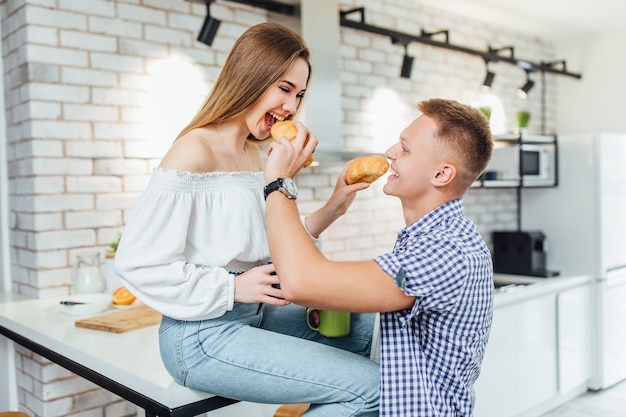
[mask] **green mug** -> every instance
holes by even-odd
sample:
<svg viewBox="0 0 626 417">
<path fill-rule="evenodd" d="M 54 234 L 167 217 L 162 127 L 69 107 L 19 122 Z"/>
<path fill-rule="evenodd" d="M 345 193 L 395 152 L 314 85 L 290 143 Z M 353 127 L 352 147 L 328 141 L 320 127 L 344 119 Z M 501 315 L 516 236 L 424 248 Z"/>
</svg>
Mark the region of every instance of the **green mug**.
<svg viewBox="0 0 626 417">
<path fill-rule="evenodd" d="M 306 319 L 309 328 L 327 337 L 342 337 L 348 335 L 350 332 L 350 312 L 337 311 L 331 310 L 326 310 L 315 308 L 307 308 Z M 312 311 L 317 311 L 319 314 L 320 322 L 318 327 L 315 327 L 311 322 L 310 315 Z"/>
</svg>

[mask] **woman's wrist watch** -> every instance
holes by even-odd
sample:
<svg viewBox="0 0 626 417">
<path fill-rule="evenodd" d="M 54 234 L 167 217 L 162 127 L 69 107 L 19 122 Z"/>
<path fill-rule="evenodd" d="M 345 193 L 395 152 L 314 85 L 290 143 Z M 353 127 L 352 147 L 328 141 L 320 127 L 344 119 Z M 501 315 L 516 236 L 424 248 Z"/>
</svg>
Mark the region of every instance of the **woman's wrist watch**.
<svg viewBox="0 0 626 417">
<path fill-rule="evenodd" d="M 279 177 L 279 178 L 271 182 L 264 187 L 264 196 L 267 200 L 268 195 L 277 190 L 281 191 L 287 198 L 292 199 L 296 199 L 298 190 L 296 185 L 293 179 L 288 177 Z"/>
</svg>

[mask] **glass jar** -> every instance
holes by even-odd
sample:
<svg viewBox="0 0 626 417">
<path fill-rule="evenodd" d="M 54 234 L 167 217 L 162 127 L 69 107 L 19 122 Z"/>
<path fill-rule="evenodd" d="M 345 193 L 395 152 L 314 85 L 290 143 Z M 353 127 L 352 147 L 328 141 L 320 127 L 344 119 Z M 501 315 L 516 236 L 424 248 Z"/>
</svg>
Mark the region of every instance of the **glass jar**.
<svg viewBox="0 0 626 417">
<path fill-rule="evenodd" d="M 105 291 L 106 285 L 99 254 L 97 253 L 85 253 L 83 254 L 77 255 L 77 261 L 74 269 L 73 288 L 73 293 L 77 294 L 86 293 L 101 293 Z"/>
</svg>

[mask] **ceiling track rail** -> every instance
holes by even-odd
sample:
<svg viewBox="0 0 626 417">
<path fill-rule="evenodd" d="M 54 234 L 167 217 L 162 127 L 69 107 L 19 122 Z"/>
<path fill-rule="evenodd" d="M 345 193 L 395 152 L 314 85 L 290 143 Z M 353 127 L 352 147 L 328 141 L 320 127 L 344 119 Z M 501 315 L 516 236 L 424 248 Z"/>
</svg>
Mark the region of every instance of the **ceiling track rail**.
<svg viewBox="0 0 626 417">
<path fill-rule="evenodd" d="M 435 32 L 427 32 L 422 29 L 420 35 L 410 34 L 365 23 L 365 6 L 344 11 L 340 11 L 340 26 L 379 35 L 389 37 L 393 44 L 401 44 L 406 47 L 409 43 L 414 42 L 453 51 L 480 57 L 487 63 L 492 62 L 502 62 L 517 66 L 521 68 L 528 73 L 535 72 L 547 73 L 581 79 L 581 74 L 568 71 L 565 60 L 546 62 L 534 62 L 530 60 L 517 58 L 514 55 L 514 48 L 510 46 L 498 49 L 489 46 L 485 51 L 449 43 L 449 30 L 442 30 Z M 271 0 L 227 0 L 233 2 L 264 9 L 268 11 L 297 17 L 301 14 L 299 5 L 293 5 Z M 347 17 L 358 13 L 361 19 L 355 20 Z M 506 56 L 498 53 L 504 50 L 509 50 L 510 54 Z M 444 35 L 444 40 L 433 39 L 440 35 Z M 205 0 L 208 4 L 214 0 Z"/>
<path fill-rule="evenodd" d="M 300 9 L 299 5 L 293 5 L 271 0 L 227 0 L 237 3 L 248 5 L 250 6 L 264 9 L 270 12 L 274 12 L 291 16 L 300 16 Z M 210 1 L 212 0 L 205 0 Z"/>
<path fill-rule="evenodd" d="M 541 62 L 539 63 L 524 59 L 514 58 L 513 47 L 501 48 L 511 50 L 510 56 L 503 56 L 498 54 L 499 50 L 488 46 L 487 51 L 483 51 L 449 43 L 449 34 L 447 30 L 430 33 L 422 30 L 421 35 L 413 35 L 372 25 L 365 23 L 365 8 L 361 7 L 344 11 L 340 11 L 340 22 L 341 26 L 389 37 L 391 38 L 391 42 L 406 45 L 411 42 L 415 42 L 449 50 L 481 57 L 486 62 L 503 62 L 518 66 L 528 72 L 543 72 L 572 77 L 577 79 L 581 79 L 581 74 L 570 72 L 566 70 L 566 64 L 564 60 L 553 62 Z M 347 16 L 356 13 L 360 13 L 360 20 L 356 20 L 348 19 Z M 445 39 L 443 42 L 432 38 L 439 34 L 445 34 Z"/>
</svg>

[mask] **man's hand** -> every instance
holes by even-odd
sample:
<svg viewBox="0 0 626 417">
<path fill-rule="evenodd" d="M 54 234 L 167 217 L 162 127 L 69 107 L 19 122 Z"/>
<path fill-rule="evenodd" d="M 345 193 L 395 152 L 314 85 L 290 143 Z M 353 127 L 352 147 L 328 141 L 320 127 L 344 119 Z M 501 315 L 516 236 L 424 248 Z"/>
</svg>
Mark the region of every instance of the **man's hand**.
<svg viewBox="0 0 626 417">
<path fill-rule="evenodd" d="M 344 215 L 354 200 L 357 192 L 369 188 L 369 184 L 365 183 L 359 183 L 348 185 L 346 181 L 346 175 L 351 164 L 354 159 L 347 163 L 337 179 L 335 187 L 333 192 L 326 204 L 328 208 L 339 215 Z"/>
<path fill-rule="evenodd" d="M 306 218 L 306 226 L 312 236 L 319 237 L 321 233 L 329 227 L 333 222 L 346 213 L 356 196 L 358 191 L 368 188 L 370 184 L 362 182 L 349 185 L 346 182 L 346 175 L 352 161 L 349 161 L 337 178 L 336 184 L 333 192 L 326 203 L 319 209 Z"/>
</svg>

